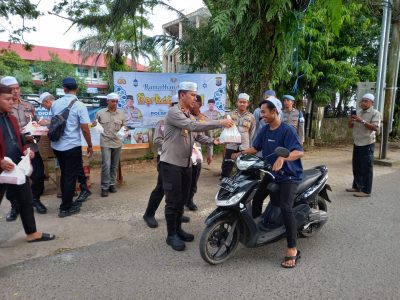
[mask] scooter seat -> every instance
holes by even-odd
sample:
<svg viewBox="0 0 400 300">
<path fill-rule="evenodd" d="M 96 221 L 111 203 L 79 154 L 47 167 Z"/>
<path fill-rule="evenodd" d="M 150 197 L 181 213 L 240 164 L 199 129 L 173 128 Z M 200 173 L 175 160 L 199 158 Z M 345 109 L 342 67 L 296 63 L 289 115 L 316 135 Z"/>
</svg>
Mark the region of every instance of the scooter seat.
<svg viewBox="0 0 400 300">
<path fill-rule="evenodd" d="M 314 184 L 315 181 L 322 175 L 322 171 L 314 168 L 315 169 L 312 169 L 304 170 L 304 177 L 302 181 L 300 183 L 297 190 L 298 192 L 300 191 L 304 191 Z"/>
</svg>

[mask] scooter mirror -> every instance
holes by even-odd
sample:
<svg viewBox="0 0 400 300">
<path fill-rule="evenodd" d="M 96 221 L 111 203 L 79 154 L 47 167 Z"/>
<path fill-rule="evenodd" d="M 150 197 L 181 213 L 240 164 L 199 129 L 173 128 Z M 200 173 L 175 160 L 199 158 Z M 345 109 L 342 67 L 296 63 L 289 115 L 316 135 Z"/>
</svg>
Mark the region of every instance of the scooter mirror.
<svg viewBox="0 0 400 300">
<path fill-rule="evenodd" d="M 283 147 L 277 147 L 274 152 L 277 156 L 286 158 L 290 155 L 290 151 L 287 149 Z"/>
</svg>

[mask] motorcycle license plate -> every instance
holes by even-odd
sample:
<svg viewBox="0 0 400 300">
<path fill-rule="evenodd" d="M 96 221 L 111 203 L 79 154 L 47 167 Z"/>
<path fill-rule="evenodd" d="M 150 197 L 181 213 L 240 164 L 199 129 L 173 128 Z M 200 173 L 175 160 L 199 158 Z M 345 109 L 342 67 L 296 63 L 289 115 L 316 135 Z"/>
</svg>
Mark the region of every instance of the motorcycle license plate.
<svg viewBox="0 0 400 300">
<path fill-rule="evenodd" d="M 230 178 L 223 178 L 223 179 L 219 185 L 222 188 L 230 192 L 234 192 L 239 186 L 237 182 Z"/>
</svg>

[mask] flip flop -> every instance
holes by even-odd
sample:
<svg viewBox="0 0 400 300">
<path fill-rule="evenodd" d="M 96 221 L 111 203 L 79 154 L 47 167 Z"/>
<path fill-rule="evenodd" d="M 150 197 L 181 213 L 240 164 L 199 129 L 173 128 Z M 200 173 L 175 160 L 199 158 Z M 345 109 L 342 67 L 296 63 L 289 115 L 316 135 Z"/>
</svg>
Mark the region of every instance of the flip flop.
<svg viewBox="0 0 400 300">
<path fill-rule="evenodd" d="M 281 267 L 286 268 L 292 268 L 296 267 L 297 263 L 297 260 L 301 258 L 301 251 L 299 250 L 297 250 L 297 252 L 296 256 L 288 256 L 284 257 L 284 261 L 282 261 L 281 266 Z M 286 262 L 290 260 L 294 260 L 294 265 L 289 266 L 285 265 Z"/>
<path fill-rule="evenodd" d="M 33 240 L 27 241 L 29 243 L 38 242 L 54 240 L 55 239 L 55 235 L 53 235 L 46 233 L 42 233 L 42 236 L 39 238 Z"/>
</svg>

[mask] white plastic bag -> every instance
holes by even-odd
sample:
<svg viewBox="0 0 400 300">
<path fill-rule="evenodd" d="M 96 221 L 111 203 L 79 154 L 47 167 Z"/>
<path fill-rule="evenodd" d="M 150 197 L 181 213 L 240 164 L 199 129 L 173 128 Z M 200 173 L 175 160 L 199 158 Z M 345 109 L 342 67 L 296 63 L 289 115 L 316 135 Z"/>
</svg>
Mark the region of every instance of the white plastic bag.
<svg viewBox="0 0 400 300">
<path fill-rule="evenodd" d="M 193 165 L 198 165 L 196 164 L 201 163 L 203 162 L 203 158 L 201 150 L 201 147 L 195 146 L 194 144 L 192 151 L 192 152 L 191 158 Z"/>
<path fill-rule="evenodd" d="M 29 116 L 30 120 L 24 128 L 23 127 L 22 133 L 31 133 L 31 135 L 34 130 L 35 132 L 35 124 L 37 128 L 38 124 L 35 122 L 33 123 L 31 114 L 30 116 Z"/>
<path fill-rule="evenodd" d="M 93 131 L 96 133 L 100 134 L 104 133 L 104 129 L 102 125 L 97 121 L 97 122 L 96 126 L 92 127 Z"/>
<path fill-rule="evenodd" d="M 118 132 L 117 131 L 117 136 L 120 140 L 124 140 L 125 136 L 125 126 L 122 126 Z"/>
<path fill-rule="evenodd" d="M 31 164 L 30 154 L 31 150 L 30 148 L 27 148 L 27 153 L 24 157 L 23 155 L 21 160 L 17 165 L 24 175 L 30 177 L 32 173 L 33 169 L 32 165 Z"/>
<path fill-rule="evenodd" d="M 13 170 L 9 171 L 3 171 L 0 175 L 0 183 L 4 184 L 8 184 L 21 185 L 25 183 L 26 179 L 25 175 L 21 169 L 9 158 L 8 157 L 4 157 L 4 159 L 14 164 L 14 166 Z"/>
<path fill-rule="evenodd" d="M 229 128 L 224 128 L 220 136 L 220 142 L 223 143 L 230 143 L 241 144 L 241 136 L 239 131 L 238 130 L 236 125 L 233 126 Z M 228 115 L 227 118 L 230 119 L 232 118 Z"/>
</svg>

